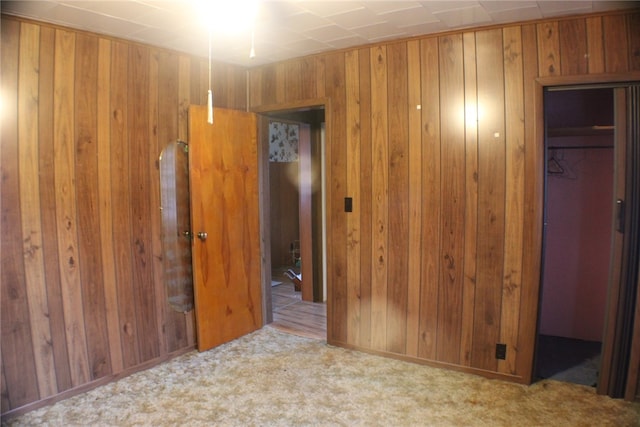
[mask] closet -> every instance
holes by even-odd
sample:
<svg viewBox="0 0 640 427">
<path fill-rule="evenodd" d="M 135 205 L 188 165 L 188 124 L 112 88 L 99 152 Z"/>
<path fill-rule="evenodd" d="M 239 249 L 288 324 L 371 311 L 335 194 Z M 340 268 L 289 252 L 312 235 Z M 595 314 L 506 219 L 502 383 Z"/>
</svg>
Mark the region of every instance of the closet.
<svg viewBox="0 0 640 427">
<path fill-rule="evenodd" d="M 546 166 L 543 268 L 536 376 L 592 386 L 597 384 L 600 362 L 601 344 L 605 326 L 606 306 L 610 267 L 613 214 L 614 166 L 614 97 L 612 88 L 592 88 L 549 91 L 545 92 L 545 140 Z"/>
</svg>

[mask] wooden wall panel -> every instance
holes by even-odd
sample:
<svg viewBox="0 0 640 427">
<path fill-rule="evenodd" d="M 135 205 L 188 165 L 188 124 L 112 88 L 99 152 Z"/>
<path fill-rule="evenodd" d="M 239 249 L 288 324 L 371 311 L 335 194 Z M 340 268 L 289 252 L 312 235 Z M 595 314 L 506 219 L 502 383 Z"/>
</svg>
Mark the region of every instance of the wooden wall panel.
<svg viewBox="0 0 640 427">
<path fill-rule="evenodd" d="M 2 122 L 2 155 L 0 159 L 2 174 L 0 198 L 1 208 L 0 230 L 2 234 L 1 245 L 1 297 L 2 305 L 1 316 L 3 380 L 6 384 L 7 394 L 2 400 L 3 404 L 2 411 L 26 404 L 39 398 L 38 381 L 30 326 L 26 284 L 26 273 L 23 259 L 22 226 L 20 203 L 18 160 L 19 156 L 18 135 L 19 112 L 18 87 L 20 40 L 20 26 L 17 22 L 3 20 L 1 28 L 2 89 L 3 99 Z"/>
<path fill-rule="evenodd" d="M 497 29 L 476 32 L 478 111 L 478 207 L 477 277 L 475 300 L 475 312 L 472 365 L 477 368 L 495 371 L 497 367 L 495 356 L 495 345 L 499 339 L 501 315 L 505 224 L 505 123 L 504 72 L 502 66 L 494 66 L 503 63 L 503 50 L 502 31 Z"/>
<path fill-rule="evenodd" d="M 421 59 L 422 133 L 422 143 L 423 147 L 421 160 L 422 164 L 422 226 L 421 282 L 418 357 L 430 360 L 436 360 L 436 351 L 439 281 L 441 264 L 440 259 L 441 175 L 440 159 L 441 155 L 439 64 L 439 44 L 437 38 L 421 40 Z"/>
<path fill-rule="evenodd" d="M 75 172 L 74 87 L 75 72 L 74 67 L 76 34 L 70 31 L 56 30 L 54 69 L 54 125 L 53 134 L 56 206 L 56 214 L 58 237 L 58 246 L 66 337 L 71 373 L 72 384 L 77 387 L 90 381 L 90 370 L 87 349 L 87 343 L 82 296 L 82 286 L 79 259 L 77 209 L 77 202 L 75 188 L 76 176 Z"/>
<path fill-rule="evenodd" d="M 415 40 L 407 43 L 407 71 L 408 97 L 407 101 L 408 111 L 408 204 L 407 269 L 406 354 L 417 358 L 419 341 L 420 309 L 421 258 L 422 242 L 422 176 L 421 172 L 422 154 L 421 109 L 420 41 Z"/>
<path fill-rule="evenodd" d="M 541 254 L 542 226 L 541 215 L 542 181 L 538 176 L 543 159 L 543 148 L 538 145 L 535 133 L 536 123 L 536 103 L 534 82 L 538 72 L 538 58 L 536 52 L 536 28 L 534 24 L 522 26 L 523 88 L 524 128 L 524 192 L 526 196 L 524 200 L 522 280 L 521 299 L 518 327 L 518 351 L 516 363 L 516 370 L 520 376 L 526 380 L 530 379 L 532 375 L 535 340 L 537 328 L 538 296 L 540 277 L 540 269 L 541 257 L 526 254 Z"/>
<path fill-rule="evenodd" d="M 628 50 L 628 40 L 627 21 L 625 15 L 609 15 L 603 17 L 603 32 L 604 42 L 605 64 L 605 71 L 608 73 L 623 73 L 628 71 L 629 66 L 628 61 L 629 57 Z"/>
<path fill-rule="evenodd" d="M 440 94 L 448 94 L 440 99 L 441 188 L 440 245 L 440 270 L 438 304 L 437 350 L 436 359 L 455 364 L 459 363 L 461 330 L 462 293 L 464 273 L 465 168 L 464 85 L 464 60 L 462 34 L 449 35 L 439 38 Z"/>
<path fill-rule="evenodd" d="M 538 54 L 539 76 L 543 77 L 559 75 L 561 73 L 560 56 L 560 47 L 558 31 L 559 22 L 551 21 L 538 24 L 537 27 Z"/>
<path fill-rule="evenodd" d="M 19 153 L 18 165 L 20 189 L 20 210 L 22 218 L 22 231 L 27 297 L 33 347 L 36 354 L 35 360 L 40 396 L 46 396 L 54 394 L 57 388 L 53 354 L 51 343 L 51 331 L 47 305 L 46 288 L 44 282 L 44 259 L 42 249 L 42 230 L 40 209 L 38 167 L 38 122 L 31 117 L 38 117 L 39 51 L 39 27 L 35 25 L 22 25 L 21 30 L 20 61 L 19 65 L 20 73 L 18 92 L 18 137 Z"/>
<path fill-rule="evenodd" d="M 560 21 L 558 26 L 560 45 L 561 71 L 563 75 L 572 74 L 586 74 L 588 69 L 586 28 L 585 19 L 573 19 L 571 20 Z M 509 54 L 505 53 L 505 56 Z"/>
<path fill-rule="evenodd" d="M 108 337 L 107 332 L 105 297 L 102 268 L 101 239 L 99 217 L 98 193 L 92 190 L 98 187 L 97 128 L 97 101 L 98 37 L 79 33 L 76 38 L 75 93 L 75 168 L 77 175 L 83 177 L 76 183 L 79 256 L 78 264 L 82 266 L 81 272 L 82 293 L 89 365 L 91 380 L 103 377 L 111 372 Z"/>
<path fill-rule="evenodd" d="M 602 17 L 598 16 L 588 18 L 584 21 L 586 22 L 588 58 L 588 72 L 592 74 L 604 72 L 604 54 L 602 30 Z"/>
<path fill-rule="evenodd" d="M 38 125 L 40 196 L 40 207 L 43 212 L 55 213 L 55 182 L 53 132 L 54 74 L 54 53 L 55 29 L 43 26 L 40 31 L 39 106 Z M 57 391 L 63 391 L 72 387 L 70 369 L 68 362 L 68 354 L 65 337 L 65 328 L 59 262 L 57 247 L 57 229 L 55 214 L 41 215 L 43 237 L 42 239 L 45 267 L 45 277 L 47 288 L 48 310 L 50 321 L 52 344 L 54 355 L 57 384 Z"/>
<path fill-rule="evenodd" d="M 361 346 L 369 348 L 371 344 L 371 311 L 372 243 L 372 219 L 370 214 L 372 203 L 372 147 L 371 142 L 372 138 L 371 115 L 371 80 L 370 51 L 367 47 L 358 50 L 359 66 L 359 105 L 360 157 L 359 183 L 361 187 L 359 191 L 360 195 L 356 211 L 359 215 L 360 235 L 360 258 L 359 262 L 360 278 L 360 328 L 359 337 Z"/>
<path fill-rule="evenodd" d="M 371 213 L 372 221 L 372 274 L 371 297 L 371 347 L 382 351 L 386 350 L 387 338 L 387 324 L 388 258 L 389 197 L 388 192 L 388 104 L 387 81 L 387 51 L 386 46 L 371 48 L 370 54 L 371 72 L 371 109 L 372 183 L 372 209 Z"/>
<path fill-rule="evenodd" d="M 360 113 L 359 50 L 353 50 L 345 53 L 345 80 L 347 96 L 346 105 L 346 115 L 348 130 L 346 140 L 347 185 L 346 192 L 347 197 L 351 197 L 356 211 L 347 215 L 347 306 L 350 308 L 347 321 L 347 341 L 361 345 L 360 338 L 361 327 L 360 323 L 361 315 L 361 306 L 360 301 L 361 287 L 360 270 L 361 248 L 360 243 L 361 239 L 360 216 L 361 205 L 360 160 L 361 145 L 360 132 Z"/>
<path fill-rule="evenodd" d="M 388 220 L 388 248 L 387 331 L 387 351 L 402 354 L 406 354 L 406 344 L 408 281 L 409 203 L 409 161 L 408 98 L 407 43 L 395 43 L 388 46 L 387 51 L 388 102 L 395 107 L 388 110 L 388 201 L 389 205 Z"/>
<path fill-rule="evenodd" d="M 461 315 L 460 364 L 464 366 L 470 366 L 473 343 L 477 255 L 478 215 L 478 111 L 476 41 L 474 33 L 464 33 L 463 38 L 464 60 L 465 68 L 465 186 L 464 265 L 464 276 Z"/>
<path fill-rule="evenodd" d="M 62 28 L 2 16 L 2 90 L 3 94 L 1 224 L 3 236 L 1 243 L 2 381 L 2 416 L 34 408 L 76 387 L 80 390 L 104 382 L 104 378 L 126 374 L 194 347 L 193 313 L 177 313 L 169 308 L 164 291 L 159 215 L 158 155 L 162 147 L 186 133 L 186 109 L 206 84 L 202 76 L 202 59 Z M 215 62 L 214 69 L 224 81 L 219 85 L 230 105 L 243 110 L 246 106 L 245 69 Z"/>
<path fill-rule="evenodd" d="M 331 133 L 329 139 L 332 145 L 327 149 L 328 160 L 326 164 L 328 180 L 327 184 L 328 190 L 326 211 L 327 215 L 327 239 L 331 240 L 334 244 L 328 252 L 327 257 L 328 282 L 332 283 L 331 292 L 328 292 L 328 310 L 334 320 L 327 332 L 328 337 L 339 342 L 347 342 L 347 321 L 348 316 L 347 295 L 347 267 L 346 260 L 347 226 L 344 217 L 344 198 L 346 194 L 347 173 L 346 168 L 346 145 L 347 131 L 345 110 L 346 104 L 345 58 L 343 52 L 327 55 L 325 65 L 325 87 L 326 95 L 332 99 L 330 116 L 332 120 L 330 129 Z"/>
<path fill-rule="evenodd" d="M 524 142 L 524 93 L 521 27 L 507 27 L 503 32 L 505 87 L 505 163 L 506 182 L 505 195 L 505 213 L 504 264 L 502 298 L 502 309 L 500 327 L 500 342 L 507 345 L 506 359 L 498 362 L 498 371 L 510 374 L 517 374 L 516 364 L 518 348 L 518 329 L 522 280 L 524 201 Z M 586 68 L 579 71 L 586 72 Z"/>
</svg>

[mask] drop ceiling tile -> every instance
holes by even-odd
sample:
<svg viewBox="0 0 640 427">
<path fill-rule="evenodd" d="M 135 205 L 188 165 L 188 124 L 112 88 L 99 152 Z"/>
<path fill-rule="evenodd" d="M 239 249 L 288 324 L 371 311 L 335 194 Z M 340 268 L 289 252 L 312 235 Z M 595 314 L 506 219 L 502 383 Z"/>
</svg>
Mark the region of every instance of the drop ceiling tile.
<svg viewBox="0 0 640 427">
<path fill-rule="evenodd" d="M 588 1 L 541 1 L 537 3 L 544 17 L 552 16 L 556 16 L 579 13 L 588 13 L 592 11 L 592 2 Z"/>
<path fill-rule="evenodd" d="M 491 22 L 491 18 L 485 10 L 479 5 L 472 6 L 460 9 L 441 12 L 434 12 L 435 16 L 451 28 L 462 27 L 466 27 L 485 24 Z"/>
<path fill-rule="evenodd" d="M 162 29 L 163 28 L 171 28 L 181 23 L 191 23 L 191 26 L 202 31 L 206 32 L 206 24 L 200 17 L 196 17 L 190 8 L 184 8 L 179 12 L 175 12 L 164 9 L 154 9 L 156 8 L 150 10 L 145 14 L 140 15 L 132 19 L 132 21 L 146 26 Z"/>
<path fill-rule="evenodd" d="M 449 29 L 443 22 L 439 21 L 435 22 L 415 25 L 411 26 L 402 27 L 402 30 L 406 32 L 408 36 L 415 36 L 428 34 L 441 32 Z"/>
<path fill-rule="evenodd" d="M 418 2 L 412 1 L 368 1 L 364 3 L 365 7 L 371 11 L 376 14 L 383 14 L 410 9 L 414 9 L 422 5 Z"/>
<path fill-rule="evenodd" d="M 146 5 L 130 1 L 117 0 L 107 1 L 62 1 L 59 3 L 72 7 L 88 10 L 94 13 L 101 14 L 122 19 L 133 19 L 148 12 L 148 6 Z"/>
<path fill-rule="evenodd" d="M 440 20 L 431 13 L 421 6 L 418 5 L 418 7 L 391 12 L 381 15 L 388 23 L 400 28 L 402 28 L 425 23 L 439 22 Z"/>
<path fill-rule="evenodd" d="M 406 32 L 396 27 L 385 22 L 356 28 L 352 29 L 353 32 L 371 41 L 375 41 L 380 39 L 399 38 L 407 34 Z"/>
<path fill-rule="evenodd" d="M 368 44 L 369 42 L 368 40 L 357 35 L 352 35 L 354 36 L 347 37 L 340 39 L 333 40 L 327 43 L 334 49 L 339 49 Z"/>
<path fill-rule="evenodd" d="M 290 42 L 302 40 L 306 39 L 306 37 L 299 33 L 284 28 L 280 28 L 276 31 L 269 27 L 265 27 L 257 26 L 255 30 L 255 40 L 263 40 L 267 42 L 272 43 L 276 45 L 284 44 Z"/>
<path fill-rule="evenodd" d="M 498 1 L 492 0 L 490 1 L 482 1 L 481 4 L 484 9 L 490 13 L 492 12 L 507 11 L 515 10 L 520 9 L 527 9 L 538 6 L 537 1 Z"/>
<path fill-rule="evenodd" d="M 331 47 L 327 44 L 312 39 L 303 40 L 295 41 L 291 43 L 287 43 L 282 46 L 292 51 L 298 52 L 303 56 L 314 53 L 326 50 Z"/>
<path fill-rule="evenodd" d="M 330 21 L 318 16 L 308 12 L 304 12 L 299 14 L 289 16 L 285 22 L 283 23 L 284 27 L 289 29 L 293 31 L 303 31 L 316 28 L 325 27 L 330 25 Z"/>
<path fill-rule="evenodd" d="M 332 24 L 327 26 L 314 29 L 304 32 L 304 34 L 310 38 L 323 42 L 327 42 L 333 40 L 349 37 L 354 35 L 352 31 L 347 30 L 337 25 Z"/>
<path fill-rule="evenodd" d="M 541 11 L 536 5 L 531 7 L 508 10 L 497 11 L 493 12 L 489 12 L 489 14 L 495 23 L 499 23 L 516 22 L 530 20 L 540 19 L 543 17 Z"/>
<path fill-rule="evenodd" d="M 480 5 L 477 1 L 422 1 L 421 4 L 428 10 L 434 13 L 437 12 L 442 12 L 467 8 Z"/>
<path fill-rule="evenodd" d="M 364 8 L 364 2 L 348 1 L 328 1 L 301 1 L 297 4 L 302 8 L 321 17 L 327 17 L 348 12 L 356 11 Z"/>
<path fill-rule="evenodd" d="M 355 28 L 374 24 L 384 22 L 383 18 L 367 9 L 362 9 L 348 12 L 332 16 L 331 20 L 340 26 L 348 30 Z"/>
</svg>

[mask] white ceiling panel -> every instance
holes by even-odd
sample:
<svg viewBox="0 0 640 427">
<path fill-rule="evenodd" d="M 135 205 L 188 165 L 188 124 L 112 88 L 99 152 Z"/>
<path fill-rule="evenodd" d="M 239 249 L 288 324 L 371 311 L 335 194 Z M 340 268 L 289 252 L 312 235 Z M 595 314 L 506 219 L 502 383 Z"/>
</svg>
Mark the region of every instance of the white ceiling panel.
<svg viewBox="0 0 640 427">
<path fill-rule="evenodd" d="M 235 35 L 222 34 L 218 29 L 212 29 L 215 60 L 251 67 L 333 49 L 346 48 L 386 40 L 479 26 L 628 8 L 640 8 L 640 1 L 506 1 L 478 1 L 326 0 L 261 0 L 257 18 L 254 24 L 256 57 L 250 60 L 251 30 Z M 198 1 L 211 5 L 222 4 L 211 0 L 122 0 L 101 1 L 81 0 L 0 0 L 0 10 L 5 13 L 126 39 L 205 57 L 208 52 L 208 31 L 203 10 L 198 10 Z M 239 5 L 245 9 L 247 0 L 226 0 L 224 5 Z"/>
</svg>

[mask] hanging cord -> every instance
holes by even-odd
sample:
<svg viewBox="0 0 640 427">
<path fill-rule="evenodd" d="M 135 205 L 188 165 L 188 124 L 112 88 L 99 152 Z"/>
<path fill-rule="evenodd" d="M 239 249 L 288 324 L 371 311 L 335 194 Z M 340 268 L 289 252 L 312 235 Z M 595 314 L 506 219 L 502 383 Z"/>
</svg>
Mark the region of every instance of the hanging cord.
<svg viewBox="0 0 640 427">
<path fill-rule="evenodd" d="M 213 95 L 211 87 L 212 69 L 212 31 L 213 30 L 209 29 L 209 53 L 208 76 L 208 82 L 209 86 L 208 90 L 207 99 L 208 115 L 207 121 L 209 124 L 213 124 Z"/>
</svg>

